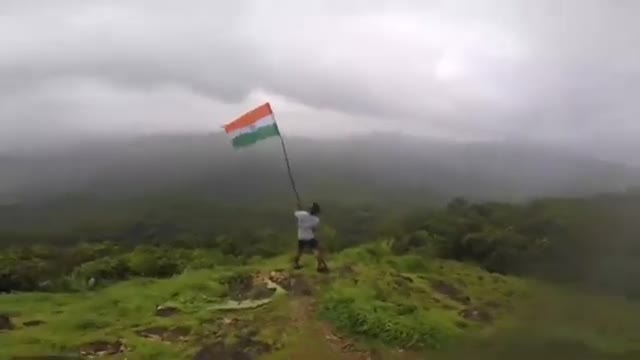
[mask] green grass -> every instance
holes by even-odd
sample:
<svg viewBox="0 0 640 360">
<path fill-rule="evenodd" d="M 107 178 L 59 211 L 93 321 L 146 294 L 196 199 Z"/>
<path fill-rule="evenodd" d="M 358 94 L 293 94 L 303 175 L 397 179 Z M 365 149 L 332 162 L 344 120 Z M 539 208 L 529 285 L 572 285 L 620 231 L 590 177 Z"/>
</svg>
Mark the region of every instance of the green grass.
<svg viewBox="0 0 640 360">
<path fill-rule="evenodd" d="M 224 290 L 215 280 L 214 274 L 204 271 L 187 273 L 169 280 L 137 279 L 117 284 L 99 291 L 74 294 L 15 294 L 0 296 L 0 307 L 3 312 L 10 314 L 14 323 L 19 324 L 31 320 L 45 321 L 44 325 L 31 328 L 21 328 L 7 333 L 0 337 L 0 346 L 5 350 L 4 354 L 27 354 L 73 352 L 78 345 L 96 340 L 113 340 L 124 338 L 136 345 L 140 345 L 141 353 L 156 353 L 140 342 L 134 331 L 152 325 L 167 325 L 197 326 L 199 319 L 206 316 L 199 311 L 210 297 L 216 299 Z M 185 312 L 169 319 L 161 319 L 154 315 L 156 306 L 170 302 L 179 303 Z M 171 346 L 165 349 L 168 354 L 184 351 Z"/>
<path fill-rule="evenodd" d="M 561 359 L 565 356 L 591 356 L 595 359 L 622 358 L 640 354 L 640 305 L 623 299 L 584 293 L 525 279 L 489 273 L 473 265 L 456 262 L 412 256 L 396 257 L 390 255 L 385 245 L 378 244 L 345 251 L 337 260 L 339 266 L 352 263 L 356 276 L 334 280 L 322 300 L 321 316 L 332 322 L 343 332 L 395 347 L 422 349 L 426 351 L 440 349 L 434 354 L 451 354 L 452 358 L 467 358 L 471 352 L 482 359 L 482 349 L 486 349 L 486 358 L 491 359 L 501 352 L 529 352 L 543 358 Z M 445 283 L 459 290 L 461 299 L 456 300 L 435 290 L 433 284 Z M 470 320 L 463 317 L 464 309 L 481 309 L 491 316 L 491 320 Z"/>
<path fill-rule="evenodd" d="M 466 309 L 493 303 L 504 309 L 513 303 L 517 297 L 524 296 L 526 287 L 521 280 L 488 274 L 478 268 L 453 262 L 412 257 L 394 257 L 389 254 L 383 244 L 346 251 L 342 262 L 352 264 L 353 275 L 335 280 L 322 299 L 321 315 L 345 332 L 380 341 L 386 345 L 422 349 L 426 348 L 439 349 L 470 333 L 479 333 L 493 329 L 505 310 L 491 309 L 492 324 L 482 324 L 467 320 L 460 314 Z M 460 299 L 433 290 L 432 283 L 444 283 L 458 290 Z"/>
<path fill-rule="evenodd" d="M 310 257 L 304 259 L 308 266 L 301 273 L 313 288 L 313 297 L 280 296 L 264 306 L 239 310 L 219 311 L 213 306 L 225 302 L 228 291 L 222 280 L 236 274 L 287 268 L 289 259 L 285 256 L 260 262 L 247 267 L 231 267 L 190 271 L 169 279 L 134 279 L 93 291 L 64 294 L 27 293 L 0 296 L 0 313 L 7 313 L 18 328 L 0 334 L 0 359 L 9 359 L 11 355 L 76 354 L 80 345 L 97 340 L 123 340 L 131 350 L 127 355 L 127 359 L 190 359 L 203 344 L 220 341 L 230 344 L 240 344 L 248 339 L 271 348 L 264 358 L 281 359 L 304 353 L 311 345 L 317 350 L 308 358 L 326 358 L 338 355 L 325 339 L 324 327 L 328 327 L 362 347 L 381 349 L 386 358 L 396 358 L 398 348 L 411 350 L 434 359 L 466 359 L 472 356 L 477 359 L 511 358 L 526 359 L 631 359 L 640 354 L 640 305 L 622 299 L 582 293 L 529 280 L 491 274 L 473 265 L 414 256 L 393 257 L 385 244 L 375 244 L 345 251 L 330 258 L 331 275 L 315 274 Z M 188 341 L 169 344 L 140 337 L 136 332 L 154 326 L 191 328 Z M 175 306 L 181 310 L 179 314 L 166 318 L 155 316 L 157 305 Z M 481 309 L 488 318 L 472 319 L 464 317 L 473 309 Z M 40 319 L 46 323 L 35 327 L 24 327 L 23 322 Z"/>
</svg>

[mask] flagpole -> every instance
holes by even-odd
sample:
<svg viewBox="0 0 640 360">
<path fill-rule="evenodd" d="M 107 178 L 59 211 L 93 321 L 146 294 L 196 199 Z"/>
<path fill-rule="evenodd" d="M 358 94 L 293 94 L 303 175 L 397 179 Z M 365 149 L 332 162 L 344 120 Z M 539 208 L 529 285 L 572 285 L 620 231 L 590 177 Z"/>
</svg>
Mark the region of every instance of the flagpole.
<svg viewBox="0 0 640 360">
<path fill-rule="evenodd" d="M 275 115 L 272 110 L 272 115 L 278 131 L 281 142 L 283 154 L 287 169 L 288 175 L 293 191 L 295 195 L 298 207 L 301 207 L 301 201 L 292 172 L 288 155 L 285 142 L 282 134 L 276 120 Z"/>
</svg>

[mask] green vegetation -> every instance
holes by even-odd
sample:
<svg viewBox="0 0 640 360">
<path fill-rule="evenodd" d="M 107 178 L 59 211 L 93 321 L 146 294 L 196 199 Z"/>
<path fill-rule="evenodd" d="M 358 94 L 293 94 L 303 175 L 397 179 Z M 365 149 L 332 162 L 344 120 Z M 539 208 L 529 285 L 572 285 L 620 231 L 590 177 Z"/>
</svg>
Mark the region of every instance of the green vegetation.
<svg viewBox="0 0 640 360">
<path fill-rule="evenodd" d="M 640 305 L 620 299 L 565 290 L 533 281 L 489 273 L 477 266 L 437 259 L 418 263 L 415 256 L 393 256 L 387 242 L 347 250 L 333 257 L 334 271 L 329 275 L 314 274 L 311 269 L 294 273 L 278 270 L 288 265 L 285 257 L 241 266 L 220 267 L 212 270 L 187 270 L 183 274 L 166 279 L 136 278 L 90 292 L 51 294 L 37 293 L 0 296 L 0 307 L 10 318 L 15 328 L 0 335 L 0 346 L 7 355 L 75 354 L 99 342 L 121 343 L 128 359 L 190 359 L 209 344 L 223 344 L 224 348 L 273 359 L 284 358 L 310 342 L 320 341 L 329 353 L 347 358 L 351 352 L 377 352 L 391 358 L 402 348 L 407 356 L 428 352 L 435 356 L 448 356 L 451 352 L 508 350 L 526 339 L 529 347 L 542 351 L 550 344 L 568 347 L 567 357 L 585 353 L 596 359 L 621 358 L 640 352 Z M 249 303 L 263 297 L 268 300 L 255 305 L 224 310 L 217 306 L 232 300 Z M 268 278 L 282 290 L 265 293 L 258 282 Z M 341 349 L 346 345 L 352 345 L 344 354 Z M 545 356 L 555 356 L 554 347 Z M 39 322 L 38 326 L 26 326 L 30 322 Z M 570 346 L 579 344 L 573 353 Z"/>
<path fill-rule="evenodd" d="M 132 207 L 131 203 L 77 204 L 51 204 L 31 213 L 23 209 L 4 210 L 14 221 L 1 228 L 0 283 L 0 302 L 0 357 L 48 355 L 98 356 L 115 359 L 304 358 L 356 358 L 366 356 L 393 359 L 521 358 L 526 359 L 636 359 L 640 354 L 640 287 L 635 280 L 640 274 L 640 249 L 635 241 L 640 225 L 635 219 L 640 210 L 640 196 L 629 194 L 577 199 L 545 199 L 523 204 L 491 203 L 474 204 L 457 198 L 443 208 L 397 209 L 368 204 L 326 206 L 321 237 L 331 251 L 329 275 L 314 273 L 311 259 L 305 257 L 306 269 L 292 272 L 288 253 L 295 247 L 290 209 L 256 206 L 246 210 L 200 199 L 162 200 Z"/>
</svg>

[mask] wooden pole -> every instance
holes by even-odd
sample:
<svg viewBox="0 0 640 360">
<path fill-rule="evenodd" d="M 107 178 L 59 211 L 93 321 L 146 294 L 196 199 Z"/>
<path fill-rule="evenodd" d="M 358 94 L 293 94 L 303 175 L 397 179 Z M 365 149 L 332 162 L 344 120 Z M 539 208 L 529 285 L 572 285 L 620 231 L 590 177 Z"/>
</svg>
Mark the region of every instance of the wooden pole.
<svg viewBox="0 0 640 360">
<path fill-rule="evenodd" d="M 301 201 L 292 172 L 288 155 L 285 142 L 279 127 L 275 119 L 275 115 L 273 115 L 274 121 L 276 124 L 281 142 L 284 158 L 286 165 L 288 174 L 292 189 L 295 195 L 298 207 L 301 208 Z"/>
</svg>

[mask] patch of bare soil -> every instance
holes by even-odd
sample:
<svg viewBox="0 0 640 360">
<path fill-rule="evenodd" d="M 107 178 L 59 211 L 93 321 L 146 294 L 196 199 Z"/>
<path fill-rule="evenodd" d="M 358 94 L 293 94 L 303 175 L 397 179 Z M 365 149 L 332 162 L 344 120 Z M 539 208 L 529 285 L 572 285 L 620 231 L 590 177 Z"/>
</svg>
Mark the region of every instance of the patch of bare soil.
<svg viewBox="0 0 640 360">
<path fill-rule="evenodd" d="M 156 326 L 145 329 L 137 331 L 136 332 L 137 335 L 152 340 L 166 342 L 170 343 L 183 342 L 187 341 L 191 331 L 189 327 L 182 326 L 173 328 L 169 328 L 161 326 Z"/>
<path fill-rule="evenodd" d="M 334 332 L 331 326 L 325 323 L 321 325 L 321 331 L 325 339 L 334 352 L 342 354 L 340 358 L 348 360 L 381 360 L 383 356 L 375 350 L 370 350 L 358 345 L 350 339 L 339 335 Z"/>
<path fill-rule="evenodd" d="M 243 319 L 230 316 L 228 317 L 220 318 L 206 324 L 207 330 L 202 336 L 195 335 L 190 338 L 202 344 L 211 344 L 206 346 L 212 347 L 217 350 L 220 345 L 226 343 L 225 348 L 233 348 L 253 357 L 281 349 L 283 344 L 279 341 L 268 343 L 258 340 L 258 336 L 263 325 L 259 318 Z"/>
<path fill-rule="evenodd" d="M 271 298 L 277 289 L 270 288 L 264 277 L 259 274 L 236 274 L 223 280 L 222 283 L 227 286 L 228 295 L 230 299 L 235 301 L 256 300 L 262 300 Z"/>
<path fill-rule="evenodd" d="M 279 269 L 277 270 L 271 271 L 269 274 L 268 279 L 282 288 L 288 291 L 290 290 L 290 273 L 284 270 Z"/>
<path fill-rule="evenodd" d="M 13 360 L 81 360 L 81 358 L 79 357 L 66 356 L 54 355 L 39 355 L 37 356 L 15 356 L 10 359 Z"/>
<path fill-rule="evenodd" d="M 267 287 L 269 286 L 265 283 L 254 283 L 253 287 L 247 295 L 247 298 L 251 300 L 262 300 L 271 298 L 275 294 L 276 289 Z"/>
<path fill-rule="evenodd" d="M 234 346 L 227 345 L 221 342 L 217 342 L 212 344 L 206 345 L 194 356 L 193 360 L 251 360 L 256 359 L 252 355 L 244 351 L 238 346 L 232 345 Z"/>
<path fill-rule="evenodd" d="M 313 296 L 313 290 L 311 285 L 304 275 L 295 273 L 293 274 L 283 271 L 277 271 L 272 271 L 269 275 L 269 280 L 278 285 L 288 292 L 293 295 L 300 296 Z"/>
<path fill-rule="evenodd" d="M 258 356 L 271 352 L 272 348 L 270 344 L 254 339 L 256 338 L 252 337 L 258 334 L 247 334 L 247 336 L 244 336 L 237 340 L 233 345 L 242 349 L 246 353 L 253 355 Z"/>
<path fill-rule="evenodd" d="M 182 311 L 181 310 L 175 307 L 165 306 L 158 306 L 155 311 L 155 315 L 159 317 L 170 317 L 180 313 Z"/>
<path fill-rule="evenodd" d="M 301 274 L 294 274 L 291 278 L 291 288 L 290 292 L 294 295 L 301 296 L 312 296 L 313 292 L 312 287 L 308 280 Z"/>
<path fill-rule="evenodd" d="M 88 343 L 80 346 L 79 350 L 81 355 L 90 358 L 95 358 L 124 353 L 130 350 L 123 342 L 119 341 L 106 341 L 102 340 Z"/>
<path fill-rule="evenodd" d="M 441 280 L 436 280 L 431 282 L 432 289 L 441 294 L 446 296 L 452 300 L 453 300 L 464 305 L 469 305 L 471 302 L 471 298 L 463 293 L 460 289 L 453 285 Z"/>
<path fill-rule="evenodd" d="M 396 292 L 401 295 L 408 295 L 413 292 L 412 285 L 414 281 L 411 277 L 400 274 L 395 273 L 392 274 L 393 278 L 393 287 Z"/>
<path fill-rule="evenodd" d="M 485 323 L 489 323 L 493 321 L 493 315 L 485 309 L 478 307 L 469 307 L 459 312 L 459 315 L 463 317 L 464 319 L 477 322 Z"/>
<path fill-rule="evenodd" d="M 377 359 L 377 354 L 362 348 L 348 338 L 338 335 L 328 323 L 315 321 L 315 313 L 317 310 L 317 305 L 312 297 L 301 297 L 294 300 L 292 304 L 292 311 L 291 313 L 293 326 L 299 331 L 310 330 L 314 332 L 313 336 L 317 336 L 324 340 L 335 356 L 330 359 L 355 360 L 370 360 Z"/>
<path fill-rule="evenodd" d="M 42 325 L 47 323 L 41 320 L 30 320 L 32 321 L 27 321 L 23 323 L 23 326 L 28 327 L 34 327 Z"/>
<path fill-rule="evenodd" d="M 0 331 L 7 330 L 13 330 L 15 327 L 8 315 L 6 315 L 0 314 Z"/>
</svg>

